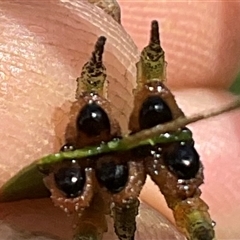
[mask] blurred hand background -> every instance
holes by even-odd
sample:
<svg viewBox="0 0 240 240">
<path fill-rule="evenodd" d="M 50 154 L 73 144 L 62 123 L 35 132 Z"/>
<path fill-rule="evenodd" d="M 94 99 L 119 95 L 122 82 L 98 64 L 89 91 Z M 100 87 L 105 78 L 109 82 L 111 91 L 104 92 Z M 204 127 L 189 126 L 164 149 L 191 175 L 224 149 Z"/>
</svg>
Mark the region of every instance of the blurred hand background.
<svg viewBox="0 0 240 240">
<path fill-rule="evenodd" d="M 99 9 L 82 1 L 58 1 L 1 1 L 0 6 L 0 28 L 2 33 L 0 37 L 0 114 L 1 118 L 0 133 L 2 137 L 0 159 L 0 181 L 1 185 L 24 166 L 43 155 L 57 151 L 63 140 L 63 135 L 67 117 L 67 102 L 74 99 L 76 84 L 75 79 L 79 76 L 82 66 L 88 59 L 98 36 L 104 34 L 107 38 L 106 51 L 104 58 L 108 72 L 109 88 L 109 97 L 114 107 L 114 113 L 120 120 L 124 130 L 126 131 L 127 119 L 132 107 L 132 88 L 134 87 L 135 67 L 139 52 L 149 41 L 150 22 L 154 19 L 159 20 L 162 45 L 166 53 L 167 67 L 167 84 L 173 91 L 179 104 L 187 115 L 204 110 L 220 107 L 234 98 L 227 90 L 233 82 L 239 70 L 240 50 L 240 7 L 238 2 L 204 2 L 190 1 L 186 2 L 146 1 L 119 1 L 122 11 L 122 24 L 124 29 Z M 203 192 L 202 197 L 209 205 L 212 218 L 217 222 L 216 231 L 217 239 L 240 239 L 239 223 L 240 219 L 240 183 L 239 179 L 240 167 L 239 128 L 240 112 L 238 110 L 190 126 L 193 131 L 197 149 L 205 168 L 205 183 L 201 188 Z M 0 219 L 24 229 L 32 231 L 42 231 L 65 237 L 69 236 L 71 221 L 65 221 L 65 214 L 54 208 L 48 199 L 0 205 Z M 169 222 L 161 215 L 144 206 L 138 235 L 139 239 L 160 238 L 181 238 Z M 149 179 L 140 197 L 172 221 L 172 216 L 156 186 Z M 159 221 L 163 223 L 150 233 L 149 228 Z"/>
</svg>

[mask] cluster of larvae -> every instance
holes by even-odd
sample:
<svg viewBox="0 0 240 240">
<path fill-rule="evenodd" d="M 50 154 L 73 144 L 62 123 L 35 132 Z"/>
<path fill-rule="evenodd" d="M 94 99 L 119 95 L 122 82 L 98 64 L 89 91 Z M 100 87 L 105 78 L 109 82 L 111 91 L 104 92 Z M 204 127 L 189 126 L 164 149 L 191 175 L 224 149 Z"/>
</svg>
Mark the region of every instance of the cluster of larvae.
<svg viewBox="0 0 240 240">
<path fill-rule="evenodd" d="M 201 192 L 199 187 L 203 182 L 203 167 L 198 154 L 194 147 L 194 141 L 192 139 L 187 141 L 159 144 L 137 148 L 127 151 L 98 155 L 94 157 L 66 160 L 53 165 L 44 178 L 44 182 L 51 193 L 51 198 L 55 205 L 61 208 L 68 214 L 74 214 L 74 224 L 75 228 L 73 239 L 77 240 L 92 239 L 102 239 L 103 234 L 107 231 L 106 215 L 111 215 L 114 222 L 115 233 L 120 240 L 133 240 L 136 229 L 136 218 L 138 214 L 139 202 L 138 198 L 148 174 L 165 197 L 168 206 L 172 209 L 178 228 L 191 240 L 210 240 L 214 239 L 213 223 L 208 212 L 208 205 L 200 198 Z M 65 144 L 60 151 L 70 151 L 88 146 L 93 146 L 116 139 L 120 139 L 122 135 L 120 125 L 112 113 L 111 106 L 105 95 L 106 69 L 102 61 L 106 37 L 99 37 L 96 43 L 95 48 L 89 61 L 83 67 L 81 75 L 77 80 L 78 86 L 76 93 L 76 101 L 72 103 L 69 122 L 65 134 Z M 153 21 L 151 25 L 150 41 L 148 46 L 143 49 L 139 61 L 136 66 L 137 70 L 136 87 L 133 92 L 134 104 L 129 120 L 129 134 L 134 134 L 142 130 L 161 124 L 169 122 L 184 116 L 183 112 L 178 106 L 171 91 L 163 84 L 166 79 L 166 64 L 163 50 L 160 44 L 158 21 Z M 191 131 L 185 127 L 177 131 Z"/>
</svg>

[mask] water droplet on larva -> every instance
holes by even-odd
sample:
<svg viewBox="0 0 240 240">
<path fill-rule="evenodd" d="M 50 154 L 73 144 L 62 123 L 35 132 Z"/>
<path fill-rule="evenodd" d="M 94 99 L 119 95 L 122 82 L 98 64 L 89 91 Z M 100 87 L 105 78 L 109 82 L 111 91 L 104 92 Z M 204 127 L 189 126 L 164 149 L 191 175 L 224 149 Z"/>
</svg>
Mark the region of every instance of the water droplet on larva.
<svg viewBox="0 0 240 240">
<path fill-rule="evenodd" d="M 178 183 L 181 184 L 185 181 L 182 179 L 178 179 Z"/>
<path fill-rule="evenodd" d="M 77 205 L 75 205 L 75 211 L 77 212 L 79 210 L 79 206 Z"/>
<path fill-rule="evenodd" d="M 165 138 L 170 138 L 172 136 L 168 133 L 165 133 L 163 134 Z"/>
</svg>

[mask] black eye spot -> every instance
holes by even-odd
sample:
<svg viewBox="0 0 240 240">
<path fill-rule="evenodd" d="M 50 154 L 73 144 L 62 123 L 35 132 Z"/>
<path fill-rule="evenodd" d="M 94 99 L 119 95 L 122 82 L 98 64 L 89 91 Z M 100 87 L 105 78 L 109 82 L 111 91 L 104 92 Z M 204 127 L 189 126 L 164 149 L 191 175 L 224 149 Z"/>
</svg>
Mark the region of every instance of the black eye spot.
<svg viewBox="0 0 240 240">
<path fill-rule="evenodd" d="M 121 191 L 125 186 L 128 180 L 128 169 L 127 165 L 120 165 L 122 164 L 117 165 L 113 162 L 108 162 L 110 163 L 103 163 L 100 168 L 97 168 L 96 171 L 96 175 L 99 182 L 104 186 L 111 192 L 113 193 L 117 193 Z"/>
<path fill-rule="evenodd" d="M 106 112 L 98 105 L 96 103 L 92 103 L 84 106 L 80 112 L 77 118 L 77 122 L 76 122 L 78 130 L 83 132 L 89 135 L 90 136 L 99 136 L 102 131 L 106 130 L 110 132 L 110 121 L 108 117 Z"/>
<path fill-rule="evenodd" d="M 172 120 L 172 114 L 170 109 L 166 103 L 158 96 L 151 96 L 146 99 L 143 103 L 140 112 L 139 116 L 139 120 L 140 128 L 143 129 L 147 129 L 156 126 L 156 125 L 168 122 Z"/>
<path fill-rule="evenodd" d="M 179 144 L 177 148 L 170 152 L 171 153 L 164 154 L 164 161 L 167 166 L 169 170 L 176 174 L 180 179 L 189 179 L 194 178 L 199 170 L 200 165 L 199 156 L 192 143 L 191 142 L 183 144 Z"/>
<path fill-rule="evenodd" d="M 83 169 L 71 167 L 67 167 L 63 168 L 60 168 L 57 173 L 54 174 L 54 176 L 55 182 L 58 188 L 66 194 L 68 198 L 74 198 L 80 195 L 83 189 L 86 179 L 85 171 Z"/>
</svg>

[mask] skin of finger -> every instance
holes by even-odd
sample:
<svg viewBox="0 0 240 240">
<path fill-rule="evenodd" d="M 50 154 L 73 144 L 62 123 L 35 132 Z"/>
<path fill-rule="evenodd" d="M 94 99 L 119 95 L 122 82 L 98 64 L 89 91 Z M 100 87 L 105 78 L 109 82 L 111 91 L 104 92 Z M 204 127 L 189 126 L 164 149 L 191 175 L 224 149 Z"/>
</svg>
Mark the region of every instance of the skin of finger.
<svg viewBox="0 0 240 240">
<path fill-rule="evenodd" d="M 108 86 L 109 98 L 115 105 L 113 112 L 127 129 L 127 117 L 130 113 L 132 100 L 131 91 L 133 84 L 134 65 L 136 61 L 137 50 L 130 38 L 124 31 L 120 25 L 103 13 L 101 9 L 96 9 L 90 5 L 78 4 L 74 1 L 68 4 L 59 2 L 48 3 L 43 1 L 40 5 L 37 1 L 23 3 L 11 1 L 9 2 L 1 2 L 1 34 L 0 38 L 1 64 L 0 68 L 1 86 L 0 90 L 1 120 L 1 135 L 5 137 L 1 144 L 3 150 L 0 155 L 1 164 L 1 184 L 25 165 L 47 153 L 58 151 L 63 139 L 65 119 L 68 118 L 67 113 L 68 101 L 75 101 L 76 79 L 80 74 L 82 66 L 89 58 L 99 35 L 104 35 L 108 38 L 104 58 L 108 72 Z M 17 166 L 16 159 L 21 159 Z"/>
<path fill-rule="evenodd" d="M 57 150 L 55 147 L 56 135 L 54 131 L 56 124 L 60 125 L 65 113 L 60 111 L 55 115 L 55 108 L 62 105 L 68 99 L 74 99 L 75 79 L 79 74 L 81 66 L 91 51 L 97 35 L 102 34 L 103 24 L 108 27 L 109 44 L 105 59 L 111 63 L 107 66 L 110 79 L 113 83 L 111 94 L 112 101 L 122 112 L 127 113 L 127 107 L 131 108 L 131 91 L 132 85 L 131 78 L 133 74 L 130 62 L 136 58 L 137 51 L 129 38 L 118 28 L 114 30 L 110 19 L 106 17 L 106 22 L 101 22 L 101 33 L 94 23 L 94 16 L 90 19 L 93 25 L 87 25 L 87 20 L 81 25 L 81 8 L 72 4 L 65 6 L 49 3 L 47 7 L 33 1 L 34 6 L 26 4 L 20 12 L 17 3 L 1 3 L 1 10 L 4 14 L 1 20 L 3 31 L 1 38 L 2 55 L 1 74 L 1 110 L 2 124 L 1 135 L 5 137 L 1 142 L 2 151 L 0 156 L 1 166 L 1 183 L 5 181 L 19 169 L 34 159 L 43 155 Z M 77 30 L 84 35 L 84 40 L 75 35 Z M 122 70 L 120 66 L 127 66 L 129 71 Z M 54 20 L 51 20 L 52 14 L 51 9 L 54 9 Z M 86 36 L 89 36 L 89 47 L 86 43 Z M 69 25 L 62 20 L 68 18 Z M 117 54 L 118 58 L 111 56 L 111 53 Z M 79 53 L 79 46 L 85 49 Z M 122 51 L 117 51 L 119 43 Z M 124 59 L 125 48 L 127 52 Z M 96 31 L 96 36 L 91 33 Z M 34 16 L 31 12 L 34 8 Z M 124 116 L 121 120 L 123 124 Z M 117 80 L 114 76 L 118 76 Z"/>
<path fill-rule="evenodd" d="M 132 103 L 131 90 L 133 86 L 134 74 L 137 51 L 130 39 L 116 23 L 101 12 L 89 7 L 84 9 L 82 4 L 75 1 L 68 4 L 59 2 L 45 5 L 34 1 L 21 6 L 16 2 L 1 2 L 2 17 L 1 22 L 2 31 L 1 40 L 1 87 L 0 94 L 2 123 L 12 123 L 1 129 L 1 134 L 6 136 L 1 143 L 2 150 L 1 155 L 8 159 L 8 163 L 2 165 L 2 179 L 7 179 L 32 160 L 50 152 L 57 151 L 60 144 L 58 140 L 62 138 L 60 129 L 67 111 L 56 109 L 64 105 L 67 100 L 73 100 L 75 92 L 75 79 L 80 73 L 81 66 L 88 57 L 99 34 L 103 34 L 103 29 L 108 30 L 105 34 L 108 38 L 108 43 L 104 60 L 108 69 L 109 89 L 109 99 L 115 104 L 114 113 L 126 130 L 127 118 L 130 112 Z M 94 14 L 89 25 L 85 18 L 89 18 L 90 13 Z M 21 162 L 17 167 L 14 158 L 20 158 Z M 15 148 L 20 144 L 23 148 Z M 30 98 L 32 93 L 35 98 Z M 46 121 L 45 116 L 50 116 Z"/>
<path fill-rule="evenodd" d="M 204 172 L 205 178 L 204 183 L 201 187 L 202 193 L 202 199 L 209 205 L 211 217 L 216 223 L 216 231 L 217 239 L 239 239 L 240 233 L 238 224 L 240 220 L 240 206 L 239 208 L 240 196 L 239 192 L 240 184 L 239 179 L 240 167 L 238 163 L 240 154 L 239 143 L 239 129 L 238 124 L 240 120 L 240 111 L 236 110 L 229 113 L 224 114 L 211 119 L 198 122 L 189 126 L 192 131 L 195 142 L 195 146 L 199 154 L 204 167 Z M 223 106 L 234 99 L 229 93 L 204 89 L 188 89 L 190 90 L 179 91 L 175 92 L 177 101 L 187 115 Z M 172 212 L 167 207 L 164 199 L 157 188 L 149 178 L 141 194 L 141 198 L 155 208 L 162 212 L 173 222 Z"/>
<path fill-rule="evenodd" d="M 24 240 L 60 240 L 60 239 L 54 236 L 44 233 L 32 233 L 25 230 L 22 230 L 22 231 L 18 229 L 13 227 L 12 225 L 8 224 L 3 221 L 0 221 L 0 229 L 1 237 L 4 237 L 5 240 L 13 240 L 11 239 Z"/>
<path fill-rule="evenodd" d="M 150 22 L 154 19 L 158 20 L 160 24 L 161 42 L 166 54 L 166 58 L 168 65 L 167 77 L 169 86 L 176 88 L 191 87 L 203 87 L 228 88 L 231 84 L 239 70 L 240 54 L 240 25 L 238 24 L 240 19 L 240 1 L 197 1 L 193 0 L 189 1 L 135 1 L 119 0 L 122 11 L 122 23 L 125 28 L 132 37 L 137 46 L 141 49 L 148 43 Z M 182 83 L 184 78 L 184 86 Z"/>
<path fill-rule="evenodd" d="M 70 239 L 73 233 L 72 224 L 72 216 L 67 217 L 63 211 L 57 208 L 53 207 L 52 202 L 48 199 L 41 199 L 43 200 L 26 201 L 11 203 L 0 204 L 0 217 L 3 222 L 0 226 L 0 230 L 4 228 L 1 232 L 1 236 L 4 237 L 11 234 L 22 236 L 17 240 L 23 239 L 40 239 L 40 237 L 46 236 L 46 239 Z M 139 210 L 139 215 L 137 218 L 137 230 L 135 236 L 135 240 L 150 239 L 166 239 L 183 240 L 185 239 L 182 234 L 178 233 L 174 225 L 170 223 L 167 219 L 158 212 L 144 203 L 141 203 Z M 114 232 L 113 223 L 111 219 L 107 217 L 108 223 L 108 232 L 104 234 L 103 240 L 111 239 L 116 240 L 118 239 Z M 20 234 L 24 230 L 25 232 L 29 232 L 32 234 Z M 6 224 L 8 228 L 6 230 Z M 149 231 L 150 227 L 152 231 Z"/>
<path fill-rule="evenodd" d="M 0 179 L 1 185 L 21 168 L 42 155 L 57 151 L 59 147 L 59 139 L 62 139 L 64 130 L 59 127 L 65 124 L 65 107 L 61 108 L 68 99 L 74 100 L 76 86 L 75 79 L 80 73 L 81 66 L 89 57 L 96 39 L 100 34 L 104 34 L 108 39 L 108 44 L 104 58 L 107 63 L 108 78 L 113 84 L 108 87 L 110 93 L 109 96 L 115 104 L 115 114 L 123 123 L 131 103 L 129 99 L 131 95 L 134 63 L 133 59 L 137 57 L 137 50 L 129 37 L 120 26 L 115 24 L 111 18 L 89 5 L 79 4 L 74 1 L 66 5 L 59 2 L 50 3 L 33 1 L 24 3 L 10 2 L 0 2 L 1 20 L 0 27 L 3 33 L 0 38 L 1 60 L 1 88 L 0 92 L 2 128 L 1 133 L 4 138 L 1 144 L 3 151 L 0 155 Z M 53 207 L 51 200 L 38 200 L 0 204 L 0 219 L 5 221 L 1 226 L 1 237 L 12 231 L 12 226 L 21 229 L 32 231 L 41 231 L 55 235 L 69 238 L 71 234 L 71 221 L 66 219 L 66 214 Z M 138 239 L 147 238 L 168 238 L 183 239 L 173 226 L 161 214 L 143 207 L 141 212 L 144 216 L 141 221 L 141 213 L 139 218 Z M 152 231 L 145 231 L 150 223 Z M 110 231 L 107 236 L 111 236 L 114 231 Z M 16 232 L 15 238 L 21 233 Z M 85 19 L 90 18 L 91 22 Z"/>
</svg>

